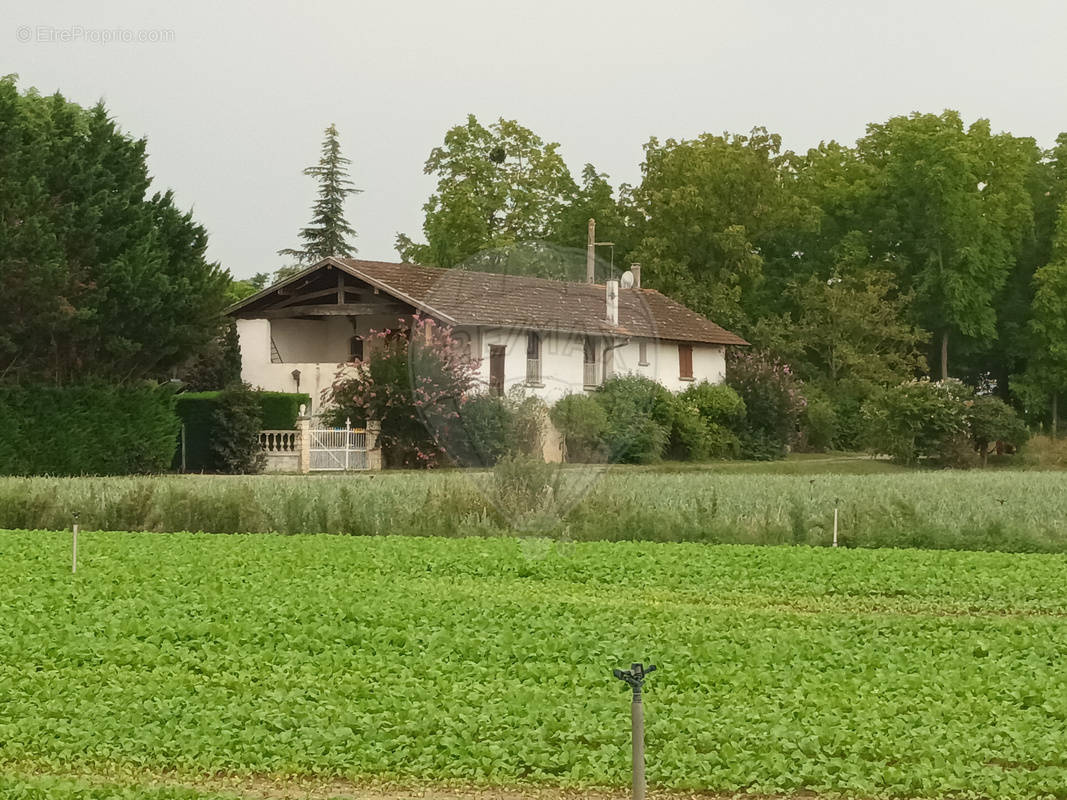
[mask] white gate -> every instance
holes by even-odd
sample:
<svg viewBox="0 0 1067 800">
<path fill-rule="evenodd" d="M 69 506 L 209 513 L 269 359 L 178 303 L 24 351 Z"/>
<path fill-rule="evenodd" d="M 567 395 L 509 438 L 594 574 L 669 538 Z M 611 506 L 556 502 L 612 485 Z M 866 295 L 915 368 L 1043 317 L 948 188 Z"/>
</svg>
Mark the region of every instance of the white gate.
<svg viewBox="0 0 1067 800">
<path fill-rule="evenodd" d="M 366 430 L 362 428 L 352 428 L 349 420 L 345 427 L 333 429 L 323 428 L 314 428 L 310 430 L 310 459 L 309 470 L 314 471 L 344 471 L 368 469 Z"/>
</svg>

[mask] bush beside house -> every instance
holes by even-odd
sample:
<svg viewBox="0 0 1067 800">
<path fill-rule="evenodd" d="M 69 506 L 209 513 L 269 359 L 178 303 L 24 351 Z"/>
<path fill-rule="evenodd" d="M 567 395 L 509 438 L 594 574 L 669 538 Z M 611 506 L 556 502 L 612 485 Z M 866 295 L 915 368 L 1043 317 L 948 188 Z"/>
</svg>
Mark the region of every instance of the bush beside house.
<svg viewBox="0 0 1067 800">
<path fill-rule="evenodd" d="M 744 403 L 735 391 L 727 386 L 700 382 L 676 396 L 656 382 L 642 376 L 626 375 L 609 378 L 597 391 L 587 395 L 567 395 L 550 410 L 550 417 L 564 439 L 567 460 L 574 462 L 611 460 L 623 463 L 652 463 L 665 458 L 696 461 L 737 456 L 741 445 L 734 431 L 744 418 Z"/>
<path fill-rule="evenodd" d="M 806 406 L 801 384 L 788 365 L 767 354 L 756 352 L 732 352 L 728 365 L 726 382 L 744 401 L 746 412 L 738 432 L 741 444 L 741 458 L 758 460 L 771 460 L 783 457 L 798 436 L 800 420 Z"/>
<path fill-rule="evenodd" d="M 607 460 L 608 450 L 605 442 L 609 426 L 609 419 L 604 407 L 591 396 L 583 394 L 571 394 L 560 399 L 550 410 L 550 419 L 561 435 L 564 445 L 564 454 L 567 461 L 581 463 L 602 462 Z"/>
<path fill-rule="evenodd" d="M 242 472 L 257 471 L 260 465 L 258 434 L 260 430 L 292 430 L 295 426 L 300 406 L 310 404 L 310 398 L 307 394 L 255 391 L 238 384 L 225 390 L 182 394 L 177 396 L 176 412 L 185 428 L 185 469 L 189 472 Z M 180 448 L 174 456 L 174 468 L 180 468 L 182 455 Z"/>
<path fill-rule="evenodd" d="M 173 389 L 169 385 L 144 382 L 125 385 L 91 384 L 54 387 L 6 385 L 0 387 L 0 473 L 7 475 L 113 475 L 160 473 L 170 466 L 179 429 Z"/>
<path fill-rule="evenodd" d="M 481 394 L 468 397 L 459 405 L 458 419 L 449 428 L 448 437 L 438 442 L 446 457 L 455 465 L 469 467 L 490 467 L 509 457 L 541 458 L 543 428 L 548 415 L 546 406 L 540 399 L 517 392 L 504 397 Z"/>
</svg>

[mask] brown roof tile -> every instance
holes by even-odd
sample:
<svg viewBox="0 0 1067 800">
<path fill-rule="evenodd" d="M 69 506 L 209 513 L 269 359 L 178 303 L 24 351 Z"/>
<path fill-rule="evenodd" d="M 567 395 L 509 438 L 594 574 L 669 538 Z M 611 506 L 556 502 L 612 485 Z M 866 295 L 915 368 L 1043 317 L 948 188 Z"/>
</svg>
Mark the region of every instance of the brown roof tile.
<svg viewBox="0 0 1067 800">
<path fill-rule="evenodd" d="M 331 263 L 424 311 L 458 325 L 473 325 L 561 330 L 583 333 L 598 333 L 728 345 L 746 345 L 747 341 L 653 289 L 619 289 L 619 325 L 613 326 L 606 321 L 605 286 L 532 277 L 419 266 L 411 264 L 337 258 L 324 261 L 315 267 Z M 269 289 L 231 308 L 231 313 L 269 294 Z"/>
</svg>

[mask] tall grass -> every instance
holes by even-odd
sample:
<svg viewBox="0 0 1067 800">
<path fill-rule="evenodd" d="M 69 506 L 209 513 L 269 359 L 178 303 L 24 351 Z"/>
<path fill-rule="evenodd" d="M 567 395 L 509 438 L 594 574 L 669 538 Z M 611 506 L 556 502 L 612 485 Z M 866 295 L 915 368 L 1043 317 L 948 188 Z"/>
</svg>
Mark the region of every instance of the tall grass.
<svg viewBox="0 0 1067 800">
<path fill-rule="evenodd" d="M 840 508 L 840 542 L 847 547 L 907 547 L 1024 552 L 1067 552 L 1067 492 L 1062 473 L 1000 471 L 810 476 L 695 473 L 662 474 L 507 466 L 494 473 L 383 474 L 336 477 L 257 476 L 253 477 L 0 478 L 0 529 L 68 529 L 76 511 L 85 530 L 322 533 L 361 535 L 470 536 L 536 535 L 578 541 L 607 540 L 684 541 L 723 543 L 829 545 L 834 508 Z"/>
</svg>

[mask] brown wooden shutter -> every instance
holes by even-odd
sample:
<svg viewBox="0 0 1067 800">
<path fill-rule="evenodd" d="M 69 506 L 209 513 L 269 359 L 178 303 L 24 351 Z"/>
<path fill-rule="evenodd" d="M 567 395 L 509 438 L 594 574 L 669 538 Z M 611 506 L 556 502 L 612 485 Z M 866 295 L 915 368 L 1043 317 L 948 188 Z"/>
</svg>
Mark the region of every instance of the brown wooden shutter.
<svg viewBox="0 0 1067 800">
<path fill-rule="evenodd" d="M 490 366 L 489 389 L 491 395 L 502 396 L 504 392 L 505 377 L 504 373 L 505 369 L 505 346 L 499 345 L 491 345 L 489 349 L 490 357 Z"/>
<path fill-rule="evenodd" d="M 682 378 L 693 378 L 693 349 L 691 344 L 678 344 L 679 360 L 679 376 Z"/>
</svg>

